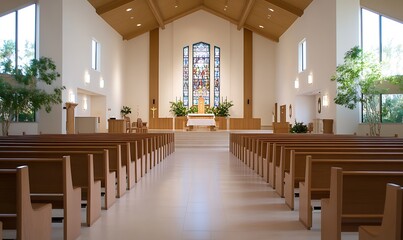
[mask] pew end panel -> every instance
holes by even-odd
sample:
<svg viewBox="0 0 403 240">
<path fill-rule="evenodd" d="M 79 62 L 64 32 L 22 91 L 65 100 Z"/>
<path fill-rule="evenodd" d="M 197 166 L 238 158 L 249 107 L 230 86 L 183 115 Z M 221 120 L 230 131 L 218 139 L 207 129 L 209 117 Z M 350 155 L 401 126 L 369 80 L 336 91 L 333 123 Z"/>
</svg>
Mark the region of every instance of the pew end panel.
<svg viewBox="0 0 403 240">
<path fill-rule="evenodd" d="M 0 170 L 0 195 L 2 196 L 0 200 L 0 237 L 2 237 L 2 229 L 17 229 L 17 239 L 25 240 L 26 239 L 51 239 L 51 229 L 52 207 L 50 203 L 40 204 L 31 204 L 30 193 L 29 173 L 27 165 L 14 169 Z"/>
<path fill-rule="evenodd" d="M 398 185 L 394 184 L 387 184 L 384 212 L 381 226 L 359 226 L 359 240 L 382 240 L 386 239 L 391 240 L 401 240 L 403 237 L 402 228 L 403 230 L 403 188 Z"/>
</svg>

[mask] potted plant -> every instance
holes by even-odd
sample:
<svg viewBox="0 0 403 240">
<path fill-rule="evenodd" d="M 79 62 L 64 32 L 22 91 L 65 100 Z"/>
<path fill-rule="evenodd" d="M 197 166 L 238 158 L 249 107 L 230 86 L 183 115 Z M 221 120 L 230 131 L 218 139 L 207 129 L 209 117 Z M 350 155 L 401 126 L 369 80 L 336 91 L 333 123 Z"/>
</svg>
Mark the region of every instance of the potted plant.
<svg viewBox="0 0 403 240">
<path fill-rule="evenodd" d="M 121 110 L 120 111 L 122 117 L 124 118 L 129 114 L 131 114 L 131 108 L 127 106 L 123 106 Z"/>
<path fill-rule="evenodd" d="M 297 122 L 295 119 L 295 123 L 290 130 L 290 133 L 306 133 L 308 132 L 308 128 L 307 125 L 306 125 L 302 122 Z"/>
<path fill-rule="evenodd" d="M 213 113 L 216 115 L 214 116 L 223 117 L 229 117 L 230 115 L 229 111 L 232 106 L 234 105 L 232 101 L 228 101 L 226 100 L 224 101 L 219 103 L 218 106 L 217 106 L 213 108 Z"/>
<path fill-rule="evenodd" d="M 171 106 L 170 107 L 170 111 L 175 117 L 186 116 L 187 112 L 187 109 L 182 100 L 178 100 L 180 101 L 170 102 Z"/>
<path fill-rule="evenodd" d="M 372 136 L 379 136 L 381 128 L 381 114 L 379 108 L 379 98 L 381 93 L 385 93 L 387 90 L 382 83 L 387 82 L 394 84 L 402 84 L 403 80 L 403 76 L 392 76 L 386 77 L 382 75 L 382 70 L 380 62 L 371 55 L 363 52 L 357 45 L 347 52 L 344 57 L 344 63 L 336 67 L 336 74 L 332 76 L 331 81 L 337 81 L 337 93 L 334 100 L 336 104 L 344 106 L 350 109 L 357 107 L 357 103 L 362 103 L 364 117 L 364 121 L 369 123 L 371 137 Z"/>
<path fill-rule="evenodd" d="M 51 85 L 60 75 L 56 70 L 56 66 L 51 58 L 41 57 L 41 58 L 31 60 L 30 63 L 22 68 L 17 67 L 15 68 L 10 65 L 10 62 L 3 58 L 0 64 L 3 68 L 3 72 L 0 78 L 0 120 L 2 123 L 2 132 L 4 136 L 8 135 L 10 123 L 21 113 L 28 112 L 34 112 L 42 108 L 44 108 L 46 112 L 50 112 L 53 104 L 58 104 L 62 103 L 62 91 L 66 87 L 55 87 L 51 93 L 42 89 L 38 89 L 37 86 L 41 81 L 46 85 Z"/>
</svg>

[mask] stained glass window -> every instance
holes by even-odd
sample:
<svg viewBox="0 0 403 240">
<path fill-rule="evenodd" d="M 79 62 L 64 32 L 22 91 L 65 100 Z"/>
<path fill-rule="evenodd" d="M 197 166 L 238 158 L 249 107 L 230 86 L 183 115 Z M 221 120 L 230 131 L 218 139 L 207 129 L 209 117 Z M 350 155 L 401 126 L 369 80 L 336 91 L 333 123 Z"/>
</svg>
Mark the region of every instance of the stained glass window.
<svg viewBox="0 0 403 240">
<path fill-rule="evenodd" d="M 183 48 L 183 102 L 186 107 L 190 106 L 189 105 L 189 47 L 187 46 Z"/>
<path fill-rule="evenodd" d="M 198 100 L 201 95 L 204 98 L 205 106 L 210 106 L 210 45 L 206 43 L 200 42 L 193 45 L 193 66 L 192 95 L 193 105 L 198 105 Z"/>
<path fill-rule="evenodd" d="M 220 48 L 215 46 L 214 49 L 214 106 L 218 106 L 218 105 L 220 101 Z"/>
</svg>

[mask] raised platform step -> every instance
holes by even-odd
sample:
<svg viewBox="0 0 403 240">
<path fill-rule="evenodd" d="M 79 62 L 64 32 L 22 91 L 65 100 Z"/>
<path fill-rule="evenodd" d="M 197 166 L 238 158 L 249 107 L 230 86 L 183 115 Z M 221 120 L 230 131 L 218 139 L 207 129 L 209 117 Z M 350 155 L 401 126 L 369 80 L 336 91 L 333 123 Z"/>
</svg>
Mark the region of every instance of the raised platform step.
<svg viewBox="0 0 403 240">
<path fill-rule="evenodd" d="M 229 147 L 229 131 L 175 131 L 175 147 Z"/>
</svg>

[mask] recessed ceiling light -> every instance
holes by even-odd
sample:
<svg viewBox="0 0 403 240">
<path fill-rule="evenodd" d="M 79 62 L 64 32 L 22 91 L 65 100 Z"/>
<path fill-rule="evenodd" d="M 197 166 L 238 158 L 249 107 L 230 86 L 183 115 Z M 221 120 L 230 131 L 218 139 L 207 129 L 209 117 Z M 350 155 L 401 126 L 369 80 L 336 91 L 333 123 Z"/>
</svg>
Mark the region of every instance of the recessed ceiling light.
<svg viewBox="0 0 403 240">
<path fill-rule="evenodd" d="M 132 8 L 127 8 L 126 11 L 129 12 L 133 10 Z"/>
<path fill-rule="evenodd" d="M 270 8 L 268 8 L 269 11 L 274 12 L 274 9 Z"/>
<path fill-rule="evenodd" d="M 137 26 L 138 27 L 142 26 L 142 24 L 138 23 Z"/>
<path fill-rule="evenodd" d="M 264 29 L 264 26 L 263 25 L 259 25 L 259 28 Z"/>
<path fill-rule="evenodd" d="M 134 19 L 133 15 L 131 18 L 130 16 L 130 19 Z"/>
</svg>

